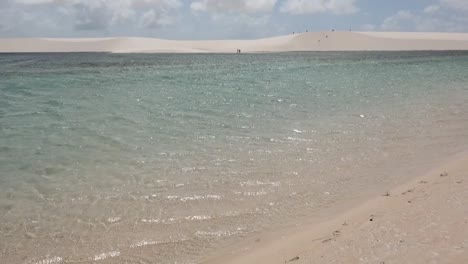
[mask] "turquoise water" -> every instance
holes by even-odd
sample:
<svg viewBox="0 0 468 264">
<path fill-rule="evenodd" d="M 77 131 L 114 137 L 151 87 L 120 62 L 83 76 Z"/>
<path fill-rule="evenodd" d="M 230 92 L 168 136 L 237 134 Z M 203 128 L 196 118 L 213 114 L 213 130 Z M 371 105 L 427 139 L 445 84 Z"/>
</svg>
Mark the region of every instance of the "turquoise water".
<svg viewBox="0 0 468 264">
<path fill-rule="evenodd" d="M 408 180 L 407 174 L 466 148 L 468 138 L 468 52 L 435 52 L 331 53 L 244 54 L 240 55 L 109 54 L 2 54 L 0 58 L 0 251 L 5 263 L 116 263 L 192 263 L 243 237 L 310 218 L 316 211 L 348 199 L 362 196 L 369 189 L 377 189 Z"/>
</svg>

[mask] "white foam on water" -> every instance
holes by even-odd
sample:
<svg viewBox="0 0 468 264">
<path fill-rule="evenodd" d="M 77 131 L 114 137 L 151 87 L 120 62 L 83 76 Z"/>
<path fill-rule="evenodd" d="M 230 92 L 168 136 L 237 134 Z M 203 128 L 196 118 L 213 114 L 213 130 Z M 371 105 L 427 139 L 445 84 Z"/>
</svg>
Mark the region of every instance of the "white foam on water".
<svg viewBox="0 0 468 264">
<path fill-rule="evenodd" d="M 213 231 L 197 231 L 195 234 L 195 236 L 202 237 L 226 237 L 238 234 L 245 233 L 245 228 L 238 228 L 234 231 L 227 230 Z"/>
<path fill-rule="evenodd" d="M 159 219 L 141 219 L 141 222 L 146 223 L 161 223 L 161 220 Z"/>
<path fill-rule="evenodd" d="M 179 200 L 183 202 L 198 200 L 220 200 L 221 198 L 221 196 L 219 195 L 195 195 L 193 196 L 181 197 Z"/>
<path fill-rule="evenodd" d="M 196 220 L 200 221 L 201 220 L 208 220 L 213 218 L 210 216 L 200 215 L 202 216 L 189 216 L 184 218 L 187 220 L 192 220 L 190 221 Z"/>
<path fill-rule="evenodd" d="M 88 196 L 80 196 L 82 197 L 72 198 L 71 199 L 72 202 L 86 200 L 84 199 L 88 199 Z"/>
<path fill-rule="evenodd" d="M 224 231 L 213 231 L 215 232 L 207 231 L 197 231 L 195 234 L 196 236 L 201 237 L 219 237 L 230 236 L 237 233 L 238 232 Z"/>
<path fill-rule="evenodd" d="M 149 246 L 158 244 L 158 242 L 154 241 L 148 241 L 144 240 L 139 242 L 138 242 L 134 244 L 130 245 L 130 248 L 135 248 Z"/>
<path fill-rule="evenodd" d="M 258 191 L 260 192 L 233 192 L 237 195 L 252 196 L 260 196 L 267 195 L 267 192 L 263 191 Z"/>
<path fill-rule="evenodd" d="M 158 195 L 156 194 L 153 194 L 149 195 L 145 195 L 140 197 L 143 199 L 148 200 L 153 198 L 153 199 L 158 197 Z"/>
<path fill-rule="evenodd" d="M 53 264 L 60 263 L 64 260 L 63 259 L 62 257 L 54 256 L 56 257 L 44 259 L 37 262 L 34 262 L 34 264 Z"/>
<path fill-rule="evenodd" d="M 184 167 L 180 169 L 182 170 L 181 171 L 185 173 L 186 172 L 188 172 L 196 170 L 196 168 L 194 167 Z"/>
<path fill-rule="evenodd" d="M 219 195 L 206 195 L 206 198 L 209 199 L 220 200 L 221 198 L 221 196 Z"/>
<path fill-rule="evenodd" d="M 160 224 L 158 223 L 166 224 L 170 224 L 176 222 L 180 222 L 185 220 L 188 221 L 199 221 L 208 220 L 213 218 L 212 216 L 204 215 L 196 215 L 194 216 L 189 216 L 178 218 L 158 219 L 142 219 L 141 222 L 146 223 L 153 223 Z"/>
<path fill-rule="evenodd" d="M 156 183 L 161 183 L 166 182 L 169 180 L 156 180 Z"/>
<path fill-rule="evenodd" d="M 203 135 L 205 136 L 200 136 L 197 138 L 202 139 L 214 139 L 217 137 L 213 135 Z"/>
<path fill-rule="evenodd" d="M 174 222 L 178 219 L 174 218 L 170 218 L 166 219 L 142 219 L 141 222 L 146 223 L 158 223 L 156 224 L 163 223 L 165 224 Z"/>
<path fill-rule="evenodd" d="M 110 223 L 115 223 L 121 220 L 121 217 L 111 217 L 107 219 L 107 222 Z"/>
<path fill-rule="evenodd" d="M 292 137 L 287 137 L 288 140 L 293 141 L 308 142 L 316 142 L 317 140 L 308 139 L 304 139 Z"/>
<path fill-rule="evenodd" d="M 117 257 L 120 256 L 121 253 L 118 251 L 110 251 L 112 252 L 102 253 L 94 256 L 94 261 L 98 261 L 103 260 L 109 258 Z"/>
<path fill-rule="evenodd" d="M 279 187 L 281 184 L 281 182 L 263 182 L 256 180 L 258 181 L 248 181 L 240 182 L 240 184 L 242 187 L 253 186 L 259 186 L 270 185 L 274 187 Z"/>
</svg>

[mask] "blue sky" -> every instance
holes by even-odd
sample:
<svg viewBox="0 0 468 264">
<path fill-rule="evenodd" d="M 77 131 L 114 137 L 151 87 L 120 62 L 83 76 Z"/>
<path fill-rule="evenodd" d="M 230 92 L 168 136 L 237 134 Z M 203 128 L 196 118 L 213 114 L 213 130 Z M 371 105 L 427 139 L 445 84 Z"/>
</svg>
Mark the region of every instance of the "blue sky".
<svg viewBox="0 0 468 264">
<path fill-rule="evenodd" d="M 229 0 L 55 0 L 0 0 L 0 37 L 87 37 L 134 36 L 176 39 L 248 39 L 286 34 L 293 32 L 314 31 L 333 29 L 341 30 L 392 31 L 421 31 L 468 32 L 468 0 Z"/>
</svg>

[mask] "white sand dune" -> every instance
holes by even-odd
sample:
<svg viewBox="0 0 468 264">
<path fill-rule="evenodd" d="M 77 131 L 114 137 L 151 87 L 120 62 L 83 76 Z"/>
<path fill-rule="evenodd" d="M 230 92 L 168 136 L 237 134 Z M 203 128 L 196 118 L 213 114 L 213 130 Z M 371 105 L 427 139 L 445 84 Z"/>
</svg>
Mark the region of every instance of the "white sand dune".
<svg viewBox="0 0 468 264">
<path fill-rule="evenodd" d="M 196 41 L 182 41 L 147 38 L 99 38 L 75 39 L 33 38 L 0 39 L 0 52 L 102 52 L 125 53 L 235 53 L 239 48 L 244 52 L 277 52 L 300 51 L 367 51 L 438 50 L 468 50 L 468 33 L 423 33 L 401 32 L 336 32 L 326 31 L 297 34 L 254 40 L 218 40 Z"/>
</svg>

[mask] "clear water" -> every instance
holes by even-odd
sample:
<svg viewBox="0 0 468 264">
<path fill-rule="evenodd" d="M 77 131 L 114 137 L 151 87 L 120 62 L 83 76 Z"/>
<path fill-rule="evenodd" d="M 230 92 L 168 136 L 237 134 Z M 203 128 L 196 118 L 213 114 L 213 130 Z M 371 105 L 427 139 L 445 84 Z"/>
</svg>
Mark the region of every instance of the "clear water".
<svg viewBox="0 0 468 264">
<path fill-rule="evenodd" d="M 468 52 L 348 52 L 344 53 L 298 53 L 242 55 L 182 55 L 45 54 L 0 54 L 0 263 L 194 263 L 242 237 L 309 219 L 320 209 L 408 180 L 410 173 L 468 147 Z"/>
</svg>

